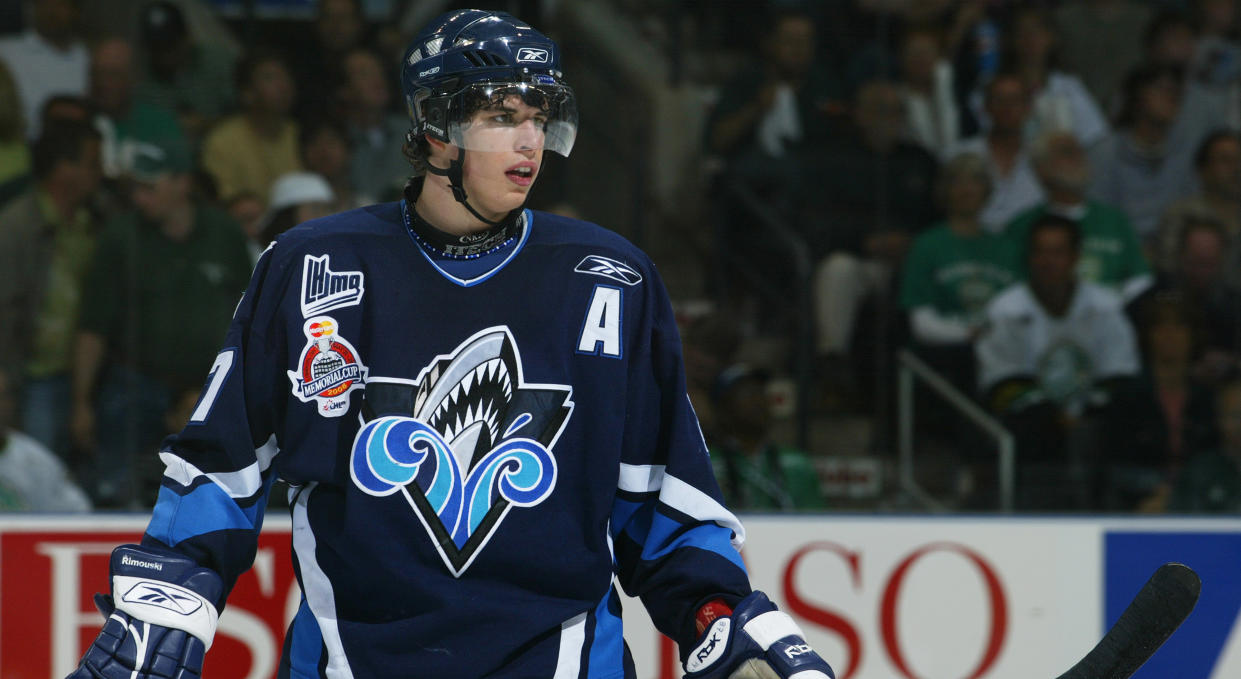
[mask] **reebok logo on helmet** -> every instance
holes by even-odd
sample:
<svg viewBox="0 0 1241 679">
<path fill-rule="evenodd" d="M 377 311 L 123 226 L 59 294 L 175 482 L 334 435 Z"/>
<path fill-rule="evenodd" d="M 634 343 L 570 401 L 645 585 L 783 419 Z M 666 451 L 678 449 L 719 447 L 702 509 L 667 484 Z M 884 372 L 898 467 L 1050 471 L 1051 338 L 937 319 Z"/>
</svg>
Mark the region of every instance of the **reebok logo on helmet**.
<svg viewBox="0 0 1241 679">
<path fill-rule="evenodd" d="M 547 49 L 529 48 L 520 48 L 516 55 L 517 62 L 545 63 L 549 63 L 549 53 Z"/>
</svg>

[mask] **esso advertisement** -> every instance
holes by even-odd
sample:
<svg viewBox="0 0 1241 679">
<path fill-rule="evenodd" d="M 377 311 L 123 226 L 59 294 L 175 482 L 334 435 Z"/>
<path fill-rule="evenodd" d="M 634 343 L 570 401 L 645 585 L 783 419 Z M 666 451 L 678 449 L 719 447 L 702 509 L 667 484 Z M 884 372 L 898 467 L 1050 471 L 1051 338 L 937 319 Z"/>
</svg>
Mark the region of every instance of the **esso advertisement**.
<svg viewBox="0 0 1241 679">
<path fill-rule="evenodd" d="M 1203 582 L 1201 599 L 1185 624 L 1134 677 L 1219 679 L 1241 677 L 1241 519 L 1072 519 L 871 517 L 799 516 L 748 516 L 745 556 L 754 585 L 794 617 L 815 649 L 832 664 L 839 679 L 1049 678 L 1059 676 L 1090 650 L 1159 565 L 1174 560 L 1195 568 Z M 147 517 L 20 518 L 0 516 L 0 678 L 17 679 L 61 678 L 74 668 L 103 621 L 92 600 L 95 592 L 107 591 L 108 556 L 114 546 L 139 539 Z M 289 520 L 270 516 L 260 539 L 255 566 L 241 578 L 229 598 L 204 668 L 206 676 L 221 679 L 264 679 L 275 676 L 285 630 L 301 598 L 291 564 Z M 626 635 L 641 679 L 681 678 L 676 646 L 656 632 L 637 600 L 625 601 Z"/>
<path fill-rule="evenodd" d="M 811 646 L 833 666 L 838 679 L 966 679 L 984 678 L 1047 679 L 1060 676 L 1093 648 L 1159 565 L 1173 560 L 1193 567 L 1203 580 L 1202 598 L 1185 624 L 1134 677 L 1150 679 L 1235 679 L 1241 676 L 1241 626 L 1236 625 L 1241 607 L 1241 520 L 1200 520 L 964 518 L 770 517 L 742 517 L 748 532 L 744 554 L 752 582 L 798 622 Z M 643 636 L 635 630 L 651 625 L 637 599 L 625 600 L 626 634 L 642 679 L 681 678 L 676 647 L 655 632 Z"/>
<path fill-rule="evenodd" d="M 104 620 L 93 602 L 94 594 L 108 591 L 109 554 L 116 545 L 140 541 L 148 517 L 25 520 L 10 515 L 0 521 L 0 677 L 7 679 L 43 679 L 64 677 L 75 668 L 88 645 L 94 640 Z M 271 521 L 263 530 L 253 568 L 238 581 L 221 616 L 214 641 L 204 664 L 204 676 L 234 679 L 267 679 L 275 676 L 285 630 L 301 599 L 291 560 L 289 522 Z"/>
</svg>

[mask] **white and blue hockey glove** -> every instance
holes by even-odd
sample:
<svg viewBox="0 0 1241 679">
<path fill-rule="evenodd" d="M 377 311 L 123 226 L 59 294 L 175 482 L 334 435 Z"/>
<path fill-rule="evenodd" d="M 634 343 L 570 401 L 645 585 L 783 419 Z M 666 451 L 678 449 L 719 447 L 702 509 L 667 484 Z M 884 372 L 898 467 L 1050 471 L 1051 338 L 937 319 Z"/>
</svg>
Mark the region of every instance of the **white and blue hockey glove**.
<svg viewBox="0 0 1241 679">
<path fill-rule="evenodd" d="M 833 670 L 806 642 L 802 631 L 790 616 L 782 612 L 759 590 L 742 599 L 729 614 L 726 607 L 716 611 L 724 615 L 708 613 L 709 621 L 700 635 L 698 643 L 685 660 L 686 679 L 836 679 Z M 703 618 L 700 613 L 699 622 L 702 627 Z"/>
<path fill-rule="evenodd" d="M 96 604 L 107 619 L 99 635 L 86 652 L 79 666 L 67 679 L 197 679 L 200 675 L 205 652 L 210 647 L 218 621 L 216 604 L 223 592 L 223 584 L 219 575 L 187 558 L 154 551 L 135 545 L 124 545 L 114 550 L 111 557 L 111 596 L 96 594 Z"/>
</svg>

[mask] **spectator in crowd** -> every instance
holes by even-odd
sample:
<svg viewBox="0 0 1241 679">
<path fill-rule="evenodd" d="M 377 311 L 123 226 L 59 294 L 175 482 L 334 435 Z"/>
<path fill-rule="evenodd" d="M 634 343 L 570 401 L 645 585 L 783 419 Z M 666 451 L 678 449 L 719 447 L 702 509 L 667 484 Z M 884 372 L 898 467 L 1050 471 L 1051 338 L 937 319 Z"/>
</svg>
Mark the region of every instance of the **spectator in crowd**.
<svg viewBox="0 0 1241 679">
<path fill-rule="evenodd" d="M 1139 314 L 1138 330 L 1144 357 L 1142 377 L 1115 394 L 1101 435 L 1105 461 L 1102 476 L 1102 509 L 1128 511 L 1148 506 L 1166 491 L 1166 485 L 1181 469 L 1189 452 L 1196 449 L 1209 437 L 1211 414 L 1211 390 L 1194 378 L 1192 367 L 1200 342 L 1201 325 L 1197 311 L 1177 292 L 1153 295 Z"/>
<path fill-rule="evenodd" d="M 29 181 L 30 157 L 24 131 L 25 123 L 14 79 L 5 64 L 0 59 L 0 207 L 10 199 L 24 190 Z"/>
<path fill-rule="evenodd" d="M 748 164 L 760 159 L 782 158 L 798 145 L 813 144 L 829 131 L 826 118 L 842 101 L 843 87 L 831 70 L 816 66 L 816 27 L 812 17 L 807 13 L 791 9 L 775 12 L 762 38 L 761 56 L 725 85 L 707 123 L 707 149 L 714 154 Z M 768 161 L 758 172 L 767 171 L 772 165 Z"/>
<path fill-rule="evenodd" d="M 190 34 L 182 10 L 173 2 L 158 0 L 143 7 L 140 14 L 141 42 L 144 52 L 145 69 L 135 95 L 138 100 L 174 112 L 186 133 L 194 140 L 200 140 L 212 124 L 220 119 L 233 108 L 236 98 L 232 74 L 235 60 L 230 51 L 223 47 L 196 40 Z"/>
<path fill-rule="evenodd" d="M 345 79 L 340 89 L 341 110 L 349 130 L 352 150 L 352 165 L 350 171 L 353 193 L 369 192 L 383 200 L 399 198 L 410 172 L 409 164 L 401 150 L 409 125 L 408 116 L 391 112 L 390 107 L 392 97 L 388 70 L 378 54 L 367 48 L 356 48 L 349 51 L 344 58 Z"/>
<path fill-rule="evenodd" d="M 937 157 L 944 158 L 959 141 L 960 121 L 961 114 L 957 106 L 952 66 L 943 54 L 943 38 L 940 30 L 927 26 L 911 26 L 904 34 L 900 49 L 902 88 L 905 105 L 909 139 Z"/>
<path fill-rule="evenodd" d="M 704 431 L 717 431 L 717 418 L 712 397 L 717 378 L 726 367 L 734 363 L 742 341 L 741 331 L 735 320 L 735 315 L 718 309 L 713 310 L 686 318 L 678 312 L 678 323 L 681 327 L 683 354 L 686 369 L 687 391 Z"/>
<path fill-rule="evenodd" d="M 914 341 L 921 355 L 968 391 L 972 389 L 974 367 L 973 342 L 984 329 L 986 306 L 994 296 L 1017 280 L 1017 263 L 1010 241 L 983 229 L 979 216 L 990 191 L 990 176 L 983 160 L 977 154 L 962 154 L 953 158 L 941 169 L 937 185 L 937 195 L 946 212 L 946 219 L 918 236 L 903 267 L 900 300 L 907 313 Z"/>
<path fill-rule="evenodd" d="M 256 50 L 243 58 L 236 67 L 236 84 L 241 106 L 240 112 L 223 120 L 208 135 L 203 144 L 202 165 L 215 181 L 220 198 L 226 202 L 239 192 L 248 191 L 266 200 L 272 183 L 281 175 L 301 169 L 298 151 L 298 125 L 290 116 L 295 90 L 284 58 L 274 51 Z"/>
<path fill-rule="evenodd" d="M 329 184 L 319 175 L 307 172 L 296 172 L 281 176 L 273 186 L 271 198 L 255 245 L 265 249 L 278 235 L 303 222 L 332 214 L 336 198 Z"/>
<path fill-rule="evenodd" d="M 172 139 L 136 147 L 132 199 L 137 212 L 118 216 L 105 226 L 85 288 L 75 352 L 71 429 L 78 446 L 94 452 L 93 487 L 86 488 L 98 505 L 130 507 L 141 498 L 153 498 L 161 470 L 134 464 L 137 459 L 160 465 L 151 453 L 165 432 L 164 415 L 189 391 L 196 392 L 209 370 L 223 330 L 247 281 L 250 268 L 244 237 L 236 223 L 220 209 L 192 200 L 191 153 L 184 139 Z"/>
<path fill-rule="evenodd" d="M 87 512 L 91 510 L 91 504 L 85 493 L 75 484 L 63 462 L 39 441 L 14 428 L 16 416 L 16 388 L 5 368 L 0 367 L 0 512 L 28 511 L 39 512 Z"/>
<path fill-rule="evenodd" d="M 1110 289 L 1079 279 L 1076 273 L 1083 238 L 1077 222 L 1048 213 L 1031 224 L 1026 251 L 1028 281 L 1011 286 L 992 301 L 987 310 L 988 326 L 976 345 L 980 388 L 985 403 L 999 416 L 1017 439 L 1021 504 L 1028 508 L 1088 508 L 1093 505 L 1094 471 L 1098 463 L 1099 409 L 1106 405 L 1114 391 L 1139 374 L 1140 367 L 1135 332 L 1125 314 L 1120 297 Z"/>
<path fill-rule="evenodd" d="M 33 148 L 33 184 L 0 211 L 0 325 L 7 339 L 3 360 L 11 377 L 24 383 L 21 392 L 22 430 L 65 459 L 69 459 L 70 443 L 66 435 L 73 347 L 84 279 L 94 259 L 97 226 L 88 206 L 101 181 L 100 134 L 85 122 L 59 122 L 47 125 Z"/>
<path fill-rule="evenodd" d="M 1032 97 L 1032 112 L 1025 131 L 1027 140 L 1052 131 L 1071 131 L 1084 147 L 1090 147 L 1105 137 L 1109 130 L 1108 123 L 1098 104 L 1077 76 L 1060 70 L 1057 55 L 1059 40 L 1050 14 L 1043 8 L 1031 6 L 1019 9 L 1013 19 L 1010 39 L 1005 45 L 1007 67 L 1020 75 Z"/>
<path fill-rule="evenodd" d="M 360 0 L 319 0 L 317 14 L 307 40 L 298 53 L 295 76 L 298 95 L 296 110 L 299 121 L 333 110 L 337 93 L 335 89 L 344 77 L 342 70 L 346 55 L 353 49 L 371 44 Z"/>
<path fill-rule="evenodd" d="M 1208 86 L 1229 90 L 1234 97 L 1241 86 L 1241 9 L 1234 0 L 1197 0 L 1192 3 L 1199 34 L 1190 68 L 1193 79 Z M 1234 109 L 1228 117 L 1233 121 L 1241 120 L 1241 113 Z"/>
<path fill-rule="evenodd" d="M 31 27 L 21 35 L 0 38 L 0 61 L 6 62 L 16 82 L 30 139 L 37 138 L 41 132 L 39 112 L 47 98 L 56 94 L 85 94 L 87 84 L 88 50 L 79 36 L 78 25 L 81 0 L 31 0 Z"/>
<path fill-rule="evenodd" d="M 725 270 L 744 260 L 749 276 L 720 276 L 726 297 L 754 300 L 764 286 L 788 293 L 794 285 L 786 247 L 758 226 L 764 222 L 746 202 L 738 198 L 729 182 L 736 180 L 781 219 L 792 213 L 802 172 L 798 151 L 819 148 L 831 135 L 834 110 L 841 109 L 843 86 L 833 71 L 816 62 L 816 26 L 811 16 L 802 10 L 774 11 L 761 34 L 758 53 L 719 89 L 720 95 L 705 123 L 705 143 L 707 154 L 723 162 L 725 174 L 711 189 L 711 201 L 718 206 L 717 259 Z M 750 278 L 762 279 L 757 285 Z"/>
<path fill-rule="evenodd" d="M 1199 450 L 1190 458 L 1179 476 L 1171 499 L 1170 510 L 1181 512 L 1236 514 L 1241 511 L 1241 380 L 1235 379 L 1220 386 L 1215 395 L 1215 418 L 1219 442 L 1216 448 Z"/>
<path fill-rule="evenodd" d="M 1228 240 L 1225 259 L 1227 276 L 1234 285 L 1241 285 L 1241 135 L 1234 131 L 1219 130 L 1205 138 L 1195 151 L 1194 160 L 1199 189 L 1197 193 L 1172 204 L 1162 216 L 1158 233 L 1156 260 L 1162 270 L 1169 271 L 1175 268 L 1183 228 L 1187 219 L 1195 217 L 1217 221 L 1223 226 Z"/>
<path fill-rule="evenodd" d="M 98 43 L 91 49 L 89 100 L 98 114 L 94 121 L 103 134 L 104 144 L 103 162 L 105 174 L 113 179 L 119 177 L 128 164 L 132 146 L 144 139 L 162 139 L 182 136 L 183 132 L 175 115 L 169 110 L 134 99 L 135 71 L 132 46 L 120 38 L 111 38 Z"/>
<path fill-rule="evenodd" d="M 1086 0 L 1060 3 L 1054 15 L 1060 38 L 1059 53 L 1061 66 L 1068 72 L 1077 74 L 1105 111 L 1114 111 L 1120 104 L 1120 85 L 1126 73 L 1142 62 L 1143 46 L 1135 37 L 1143 34 L 1150 22 L 1152 11 L 1149 3 L 1132 0 Z"/>
<path fill-rule="evenodd" d="M 1124 104 L 1115 129 L 1108 137 L 1091 151 L 1094 183 L 1090 193 L 1101 202 L 1121 207 L 1128 215 L 1140 238 L 1144 241 L 1154 240 L 1160 215 L 1173 202 L 1189 194 L 1192 188 L 1192 156 L 1198 142 L 1185 134 L 1172 134 L 1180 112 L 1184 88 L 1180 71 L 1174 67 L 1150 63 L 1130 73 L 1124 84 Z"/>
<path fill-rule="evenodd" d="M 779 510 L 784 511 L 821 509 L 825 506 L 816 471 L 806 452 L 775 443 L 771 436 L 772 414 L 767 388 L 770 377 L 767 373 L 744 364 L 736 364 L 724 369 L 717 378 L 712 399 L 716 410 L 718 430 L 710 446 L 711 460 L 724 497 L 730 507 L 742 510 Z"/>
<path fill-rule="evenodd" d="M 336 198 L 333 213 L 376 203 L 369 192 L 374 188 L 362 187 L 355 191 L 351 174 L 352 154 L 345 126 L 332 118 L 322 117 L 303 123 L 300 138 L 301 160 L 305 169 L 322 177 L 329 183 Z"/>
<path fill-rule="evenodd" d="M 835 368 L 849 368 L 849 355 L 859 310 L 865 298 L 890 291 L 894 273 L 903 259 L 915 233 L 929 225 L 935 213 L 932 182 L 937 168 L 936 159 L 922 148 L 903 140 L 905 113 L 899 89 L 885 81 L 872 81 L 859 89 L 854 109 L 855 131 L 813 165 L 807 165 L 808 189 L 816 194 L 808 204 L 813 215 L 811 242 L 815 253 L 827 253 L 816 266 L 813 283 L 817 348 L 826 372 L 847 390 L 851 378 Z"/>
<path fill-rule="evenodd" d="M 1153 279 L 1136 233 L 1124 212 L 1088 198 L 1086 193 L 1091 181 L 1091 168 L 1088 156 L 1075 136 L 1067 132 L 1053 132 L 1036 139 L 1031 146 L 1031 157 L 1047 200 L 1017 216 L 1006 229 L 1006 233 L 1015 243 L 1025 242 L 1031 225 L 1046 214 L 1054 214 L 1077 222 L 1082 233 L 1082 245 L 1078 263 L 1078 275 L 1080 279 L 1112 288 L 1128 303 L 1152 285 Z"/>
<path fill-rule="evenodd" d="M 1010 71 L 1002 71 L 994 76 L 987 84 L 984 91 L 984 107 L 991 124 L 985 135 L 965 139 L 953 150 L 953 155 L 961 153 L 976 153 L 986 161 L 992 178 L 992 192 L 981 216 L 984 227 L 990 232 L 1000 232 L 1011 218 L 1043 200 L 1044 195 L 1028 156 L 1025 128 L 1031 112 L 1030 93 L 1021 77 Z"/>
<path fill-rule="evenodd" d="M 53 95 L 46 100 L 40 113 L 40 127 L 60 122 L 73 122 L 94 124 L 96 119 L 96 111 L 94 106 L 86 97 L 74 95 Z"/>
<path fill-rule="evenodd" d="M 1226 266 L 1228 236 L 1220 222 L 1208 218 L 1190 216 L 1182 227 L 1175 269 L 1160 274 L 1149 298 L 1159 294 L 1176 293 L 1202 315 L 1201 350 L 1196 357 L 1195 376 L 1208 384 L 1215 384 L 1241 365 L 1241 288 L 1230 282 L 1232 273 Z M 1138 315 L 1149 299 L 1138 299 L 1132 307 Z"/>
<path fill-rule="evenodd" d="M 252 264 L 256 262 L 266 244 L 260 246 L 260 241 L 265 222 L 266 204 L 252 193 L 242 192 L 235 195 L 225 206 L 229 215 L 237 222 L 246 238 Z"/>
<path fill-rule="evenodd" d="M 1226 127 L 1236 128 L 1241 124 L 1235 116 L 1230 118 L 1228 114 L 1237 112 L 1239 103 L 1231 100 L 1233 94 L 1227 86 L 1206 80 L 1195 61 L 1198 40 L 1197 27 L 1186 13 L 1169 10 L 1156 15 L 1147 31 L 1146 39 L 1148 63 L 1166 66 L 1182 74 L 1183 89 L 1179 109 L 1168 137 L 1178 144 L 1186 144 L 1193 148 L 1212 131 Z"/>
</svg>

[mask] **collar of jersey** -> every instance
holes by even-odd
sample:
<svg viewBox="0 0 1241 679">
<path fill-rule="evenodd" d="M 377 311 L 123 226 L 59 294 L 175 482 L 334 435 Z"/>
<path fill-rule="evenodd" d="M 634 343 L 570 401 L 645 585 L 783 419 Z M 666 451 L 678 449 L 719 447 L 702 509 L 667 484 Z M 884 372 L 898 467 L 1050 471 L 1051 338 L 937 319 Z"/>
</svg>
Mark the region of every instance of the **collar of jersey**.
<svg viewBox="0 0 1241 679">
<path fill-rule="evenodd" d="M 533 225 L 533 219 L 530 210 L 526 209 L 521 211 L 518 221 L 520 225 L 520 233 L 516 243 L 512 245 L 509 253 L 501 260 L 494 265 L 475 276 L 467 279 L 452 274 L 445 270 L 422 243 L 420 243 L 410 227 L 410 207 L 407 200 L 401 199 L 400 204 L 405 231 L 417 250 L 430 265 L 443 277 L 453 283 L 463 287 L 471 287 L 485 281 L 500 271 L 521 251 L 528 239 Z"/>
</svg>

